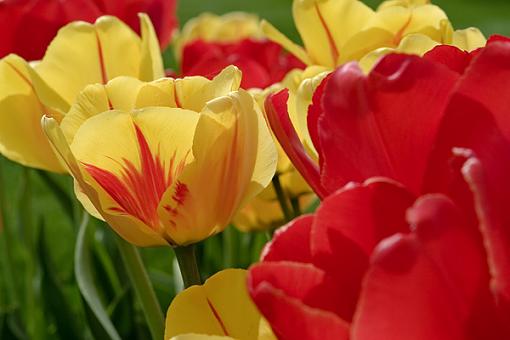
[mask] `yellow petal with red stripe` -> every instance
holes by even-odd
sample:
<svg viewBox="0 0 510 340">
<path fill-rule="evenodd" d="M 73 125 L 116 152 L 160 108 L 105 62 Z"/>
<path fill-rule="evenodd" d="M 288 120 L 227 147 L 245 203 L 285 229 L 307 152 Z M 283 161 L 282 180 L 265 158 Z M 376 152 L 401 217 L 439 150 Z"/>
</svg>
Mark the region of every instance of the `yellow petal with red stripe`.
<svg viewBox="0 0 510 340">
<path fill-rule="evenodd" d="M 198 116 L 195 112 L 169 108 L 148 108 L 131 113 L 116 111 L 105 112 L 86 120 L 79 128 L 70 147 L 61 131 L 52 120 L 45 120 L 45 128 L 52 143 L 66 161 L 81 190 L 99 213 L 118 233 L 128 241 L 140 246 L 160 245 L 170 243 L 158 219 L 157 208 L 162 195 L 167 188 L 171 186 L 188 160 L 193 160 L 189 153 Z"/>
<path fill-rule="evenodd" d="M 226 336 L 238 339 L 276 339 L 269 330 L 262 330 L 261 323 L 263 319 L 248 294 L 246 286 L 246 271 L 239 269 L 226 269 L 212 276 L 201 286 L 193 286 L 178 294 L 171 304 L 167 312 L 165 335 L 165 340 L 177 336 L 192 333 L 213 336 Z"/>
<path fill-rule="evenodd" d="M 69 103 L 73 102 L 80 91 L 88 84 L 101 83 L 105 84 L 108 80 L 121 75 L 129 75 L 135 77 L 139 75 L 140 53 L 140 38 L 125 24 L 115 17 L 100 17 L 95 24 L 91 24 L 83 22 L 74 22 L 62 28 L 49 46 L 43 60 L 35 66 L 36 70 L 47 83 Z"/>
<path fill-rule="evenodd" d="M 169 237 L 179 245 L 194 243 L 220 231 L 228 224 L 238 209 L 247 201 L 268 185 L 275 171 L 277 162 L 277 153 L 262 114 L 252 96 L 242 90 L 208 103 L 205 110 L 201 112 L 193 142 L 193 151 L 194 161 L 186 167 L 176 183 L 163 196 L 159 210 L 161 219 L 166 226 Z"/>
<path fill-rule="evenodd" d="M 361 2 L 356 0 L 295 0 L 293 4 L 293 14 L 295 23 L 303 41 L 305 47 L 310 57 L 315 63 L 333 68 L 337 65 L 337 61 L 342 52 L 342 47 L 351 37 L 362 29 L 372 18 L 374 14 L 373 10 Z"/>
</svg>

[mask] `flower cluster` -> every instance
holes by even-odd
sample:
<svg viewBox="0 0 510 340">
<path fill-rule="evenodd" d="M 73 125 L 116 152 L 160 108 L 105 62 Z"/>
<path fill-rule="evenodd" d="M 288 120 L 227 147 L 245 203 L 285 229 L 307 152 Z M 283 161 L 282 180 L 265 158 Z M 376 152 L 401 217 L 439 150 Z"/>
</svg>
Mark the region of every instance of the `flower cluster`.
<svg viewBox="0 0 510 340">
<path fill-rule="evenodd" d="M 387 0 L 375 10 L 357 0 L 293 0 L 292 16 L 304 46 L 291 41 L 268 22 L 241 12 L 219 16 L 207 13 L 189 21 L 175 36 L 172 47 L 179 67 L 165 71 L 160 48 L 168 45 L 176 24 L 174 1 L 10 1 L 0 3 L 0 13 L 13 19 L 0 43 L 0 129 L 0 154 L 25 166 L 70 175 L 74 182 L 74 193 L 87 213 L 105 222 L 126 241 L 139 247 L 164 246 L 173 247 L 186 289 L 171 300 L 166 319 L 164 339 L 290 339 L 401 340 L 410 339 L 500 340 L 510 338 L 510 220 L 506 205 L 510 197 L 510 38 L 494 35 L 487 40 L 477 28 L 455 30 L 443 10 L 425 0 Z M 208 278 L 202 286 L 193 246 L 233 225 L 245 232 L 264 229 L 269 237 L 258 262 L 245 269 L 225 269 Z M 153 313 L 147 313 L 149 295 L 137 293 L 154 337 L 164 336 Z M 34 35 L 35 25 L 46 27 Z"/>
</svg>

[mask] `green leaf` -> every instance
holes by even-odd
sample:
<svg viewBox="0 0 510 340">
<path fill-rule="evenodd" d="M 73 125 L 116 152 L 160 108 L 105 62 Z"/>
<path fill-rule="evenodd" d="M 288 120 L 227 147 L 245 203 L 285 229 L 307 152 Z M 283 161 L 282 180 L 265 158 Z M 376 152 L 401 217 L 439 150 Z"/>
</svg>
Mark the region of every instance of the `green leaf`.
<svg viewBox="0 0 510 340">
<path fill-rule="evenodd" d="M 91 248 L 92 225 L 89 222 L 89 215 L 85 213 L 84 214 L 79 230 L 75 253 L 75 276 L 82 295 L 85 301 L 101 326 L 110 339 L 115 340 L 120 340 L 121 338 L 108 316 L 106 308 L 99 297 L 99 293 L 94 282 L 94 279 L 91 262 L 92 261 Z"/>
<path fill-rule="evenodd" d="M 46 186 L 55 197 L 65 213 L 72 223 L 75 223 L 75 219 L 74 202 L 72 196 L 65 190 L 61 186 L 56 179 L 53 178 L 51 174 L 41 170 L 36 170 L 36 172 L 39 176 Z"/>
<path fill-rule="evenodd" d="M 48 310 L 54 317 L 58 333 L 61 339 L 84 339 L 84 333 L 80 328 L 75 315 L 75 312 L 68 301 L 65 295 L 63 286 L 58 279 L 53 266 L 49 250 L 46 246 L 45 238 L 44 225 L 41 229 L 38 245 L 38 252 L 42 270 L 42 289 L 44 292 L 44 301 Z"/>
</svg>

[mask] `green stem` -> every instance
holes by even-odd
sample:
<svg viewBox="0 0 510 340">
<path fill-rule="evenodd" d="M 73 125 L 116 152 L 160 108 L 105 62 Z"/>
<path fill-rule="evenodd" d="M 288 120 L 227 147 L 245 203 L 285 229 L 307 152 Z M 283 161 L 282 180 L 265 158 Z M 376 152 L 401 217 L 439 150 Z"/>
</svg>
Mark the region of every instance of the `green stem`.
<svg viewBox="0 0 510 340">
<path fill-rule="evenodd" d="M 140 302 L 153 339 L 163 339 L 164 335 L 164 322 L 162 310 L 157 299 L 151 282 L 149 278 L 138 249 L 132 245 L 120 238 L 116 236 L 117 245 L 130 280 L 139 301 Z"/>
<path fill-rule="evenodd" d="M 281 185 L 278 174 L 275 174 L 275 175 L 272 180 L 272 183 L 278 200 L 283 213 L 286 222 L 289 222 L 292 218 L 293 217 L 290 209 L 288 205 L 288 201 L 286 196 Z"/>
<path fill-rule="evenodd" d="M 296 217 L 300 216 L 302 213 L 299 200 L 299 197 L 292 197 L 290 200 L 293 210 L 295 218 Z"/>
<path fill-rule="evenodd" d="M 185 289 L 194 285 L 201 285 L 201 280 L 196 259 L 195 250 L 195 245 L 191 243 L 191 245 L 175 247 L 174 249 L 179 265 Z"/>
</svg>

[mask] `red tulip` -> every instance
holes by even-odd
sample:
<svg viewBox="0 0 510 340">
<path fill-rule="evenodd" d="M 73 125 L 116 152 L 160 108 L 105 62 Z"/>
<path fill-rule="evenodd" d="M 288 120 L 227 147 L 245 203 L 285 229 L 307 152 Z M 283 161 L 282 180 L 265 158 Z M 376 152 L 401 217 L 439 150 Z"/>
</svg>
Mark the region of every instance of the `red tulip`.
<svg viewBox="0 0 510 340">
<path fill-rule="evenodd" d="M 243 78 L 241 86 L 246 89 L 253 88 L 265 88 L 282 80 L 289 71 L 296 68 L 304 68 L 304 64 L 292 55 L 286 53 L 280 46 L 273 42 L 265 40 L 257 40 L 248 38 L 232 43 L 208 42 L 201 40 L 196 40 L 183 46 L 182 65 L 182 72 L 184 76 L 201 75 L 209 77 L 213 77 L 226 67 L 231 64 L 235 65 L 243 71 Z"/>
<path fill-rule="evenodd" d="M 510 40 L 494 36 L 485 48 L 469 54 L 448 46 L 437 47 L 422 58 L 403 55 L 391 55 L 383 58 L 369 75 L 364 75 L 355 64 L 344 65 L 328 77 L 317 90 L 308 113 L 309 134 L 319 155 L 318 165 L 307 154 L 287 116 L 285 91 L 272 96 L 265 102 L 270 122 L 283 148 L 317 193 L 325 199 L 315 215 L 302 217 L 283 229 L 266 248 L 262 262 L 250 269 L 249 286 L 251 296 L 280 338 L 375 340 L 425 339 L 492 340 L 510 338 L 510 216 L 507 205 L 510 200 L 510 113 Z"/>
<path fill-rule="evenodd" d="M 112 15 L 117 16 L 131 26 L 135 31 L 139 32 L 139 22 L 137 12 L 145 12 L 150 16 L 159 38 L 162 47 L 167 45 L 177 24 L 175 16 L 176 0 L 131 0 L 127 1 L 113 0 L 74 0 L 70 1 L 50 0 L 5 0 L 0 2 L 0 29 L 2 33 L 0 37 L 0 58 L 10 53 L 15 53 L 28 60 L 37 60 L 42 58 L 48 45 L 61 27 L 72 21 L 81 20 L 93 23 L 101 15 Z"/>
<path fill-rule="evenodd" d="M 251 296 L 279 339 L 394 340 L 498 340 L 510 338 L 510 241 L 507 227 L 491 213 L 493 207 L 481 163 L 477 158 L 471 157 L 463 166 L 464 176 L 472 189 L 478 212 L 478 229 L 472 228 L 462 210 L 451 200 L 442 194 L 429 194 L 416 199 L 407 189 L 393 181 L 380 178 L 371 179 L 362 184 L 350 184 L 325 199 L 315 214 L 298 218 L 277 232 L 272 242 L 265 247 L 261 263 L 252 266 L 249 271 L 248 286 Z M 463 179 L 458 171 L 456 178 Z"/>
<path fill-rule="evenodd" d="M 269 97 L 266 102 L 266 109 L 272 127 L 282 146 L 300 172 L 319 195 L 323 198 L 353 180 L 361 182 L 373 176 L 385 176 L 402 183 L 416 195 L 431 192 L 444 192 L 450 194 L 454 183 L 450 183 L 448 161 L 452 156 L 452 148 L 459 147 L 472 149 L 493 170 L 490 166 L 497 147 L 506 148 L 506 143 L 497 142 L 510 138 L 510 124 L 506 122 L 510 114 L 510 108 L 506 100 L 510 94 L 510 40 L 492 38 L 484 49 L 469 54 L 449 46 L 440 46 L 428 53 L 424 58 L 395 54 L 384 57 L 369 75 L 365 75 L 355 63 L 346 64 L 325 79 L 316 92 L 308 116 L 308 130 L 319 156 L 318 165 L 306 153 L 289 119 L 286 105 L 287 93 L 283 91 Z"/>
</svg>

